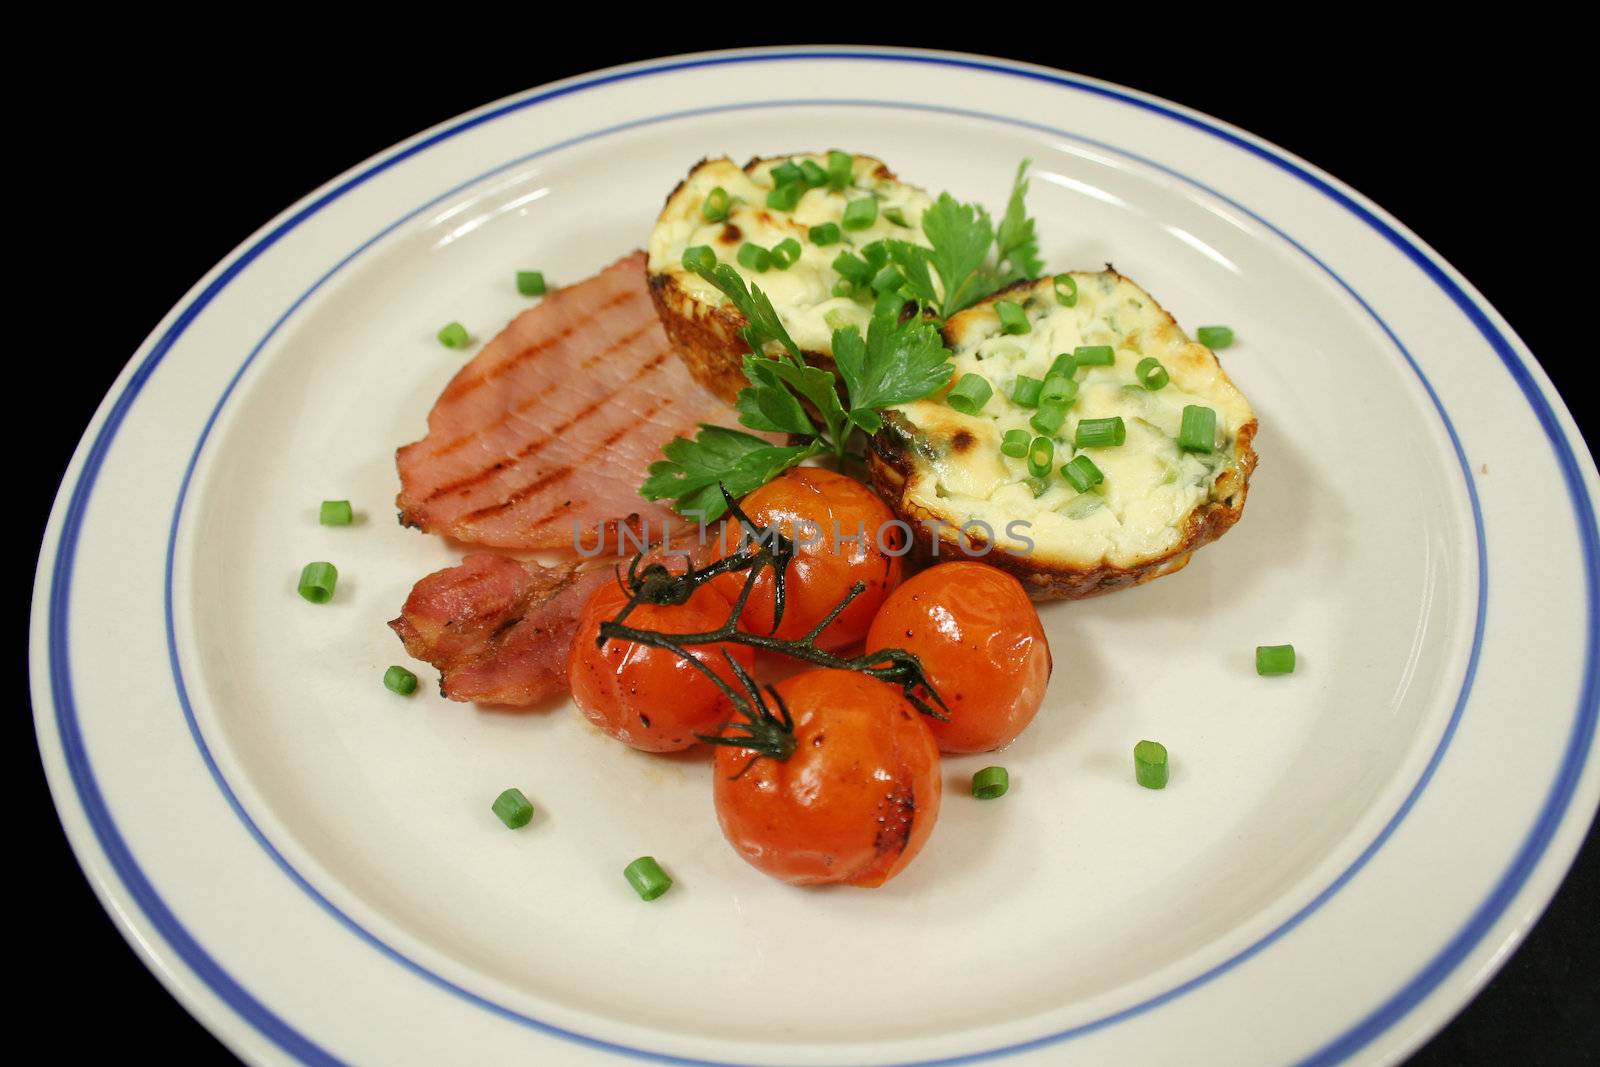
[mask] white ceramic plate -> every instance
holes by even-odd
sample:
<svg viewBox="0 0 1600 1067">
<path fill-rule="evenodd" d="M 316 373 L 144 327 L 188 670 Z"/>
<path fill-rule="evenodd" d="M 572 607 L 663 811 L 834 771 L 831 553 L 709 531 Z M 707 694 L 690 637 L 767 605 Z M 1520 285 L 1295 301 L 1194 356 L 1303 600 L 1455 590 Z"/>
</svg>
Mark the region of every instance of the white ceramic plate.
<svg viewBox="0 0 1600 1067">
<path fill-rule="evenodd" d="M 163 982 L 229 1045 L 251 1061 L 866 1063 L 1083 1060 L 1240 1063 L 1396 1059 L 1464 1005 L 1535 919 L 1568 865 L 1596 806 L 1596 475 L 1566 412 L 1521 342 L 1459 276 L 1385 213 L 1306 163 L 1199 114 L 1100 82 L 968 56 L 826 51 L 723 54 L 625 67 L 530 92 L 434 129 L 335 180 L 254 235 L 191 292 L 135 355 L 88 429 L 59 496 L 39 565 L 31 658 L 42 754 L 68 834 L 105 905 Z M 986 758 L 949 759 L 945 811 L 927 848 L 905 874 L 879 891 L 798 891 L 759 876 L 719 840 L 704 761 L 649 758 L 602 741 L 572 713 L 494 714 L 444 702 L 427 686 L 407 703 L 378 684 L 402 652 L 385 626 L 415 578 L 456 558 L 442 543 L 395 525 L 393 447 L 420 436 L 430 403 L 460 361 L 431 338 L 452 318 L 484 338 L 526 304 L 511 284 L 519 267 L 571 282 L 644 242 L 661 197 L 696 159 L 838 145 L 876 153 L 916 183 L 997 204 L 1020 157 L 1035 160 L 1031 202 L 1051 265 L 1084 268 L 1114 260 L 1189 326 L 1225 321 L 1241 339 L 1222 359 L 1260 414 L 1260 466 L 1244 521 L 1184 572 L 1127 593 L 1043 609 L 1057 665 L 1046 710 L 1004 757 L 1015 786 L 1002 803 L 973 802 L 964 782 Z M 619 869 L 641 852 L 660 856 L 678 886 L 649 906 L 632 896 Z M 1174 753 L 1171 787 L 1156 794 L 1133 784 L 1130 745 L 1157 737 Z M 300 565 L 325 557 L 342 568 L 337 600 L 314 608 L 293 594 Z M 529 829 L 509 834 L 487 810 L 497 792 L 519 784 L 541 812 Z M 1252 647 L 1289 640 L 1301 651 L 1296 676 L 1256 678 Z M 363 518 L 352 528 L 320 528 L 314 510 L 323 497 L 350 497 Z"/>
</svg>

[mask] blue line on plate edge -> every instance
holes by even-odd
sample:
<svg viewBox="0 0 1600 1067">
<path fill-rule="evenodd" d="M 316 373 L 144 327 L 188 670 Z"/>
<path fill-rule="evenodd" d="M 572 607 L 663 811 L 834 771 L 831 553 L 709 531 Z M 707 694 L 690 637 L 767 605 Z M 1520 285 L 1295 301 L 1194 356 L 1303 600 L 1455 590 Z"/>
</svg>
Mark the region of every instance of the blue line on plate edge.
<svg viewBox="0 0 1600 1067">
<path fill-rule="evenodd" d="M 176 647 L 172 607 L 172 589 L 177 534 L 189 485 L 210 431 L 238 381 L 272 337 L 305 301 L 350 262 L 391 232 L 458 193 L 503 172 L 566 147 L 633 129 L 689 117 L 745 110 L 811 106 L 880 107 L 978 118 L 1064 137 L 1129 158 L 1159 170 L 1236 208 L 1290 244 L 1342 287 L 1382 329 L 1422 383 L 1446 428 L 1463 474 L 1473 512 L 1477 551 L 1479 592 L 1473 642 L 1458 698 L 1438 743 L 1417 782 L 1379 834 L 1337 878 L 1281 924 L 1243 950 L 1169 990 L 1111 1014 L 1047 1036 L 993 1050 L 920 1063 L 957 1064 L 1020 1052 L 1101 1029 L 1159 1006 L 1205 984 L 1267 948 L 1298 925 L 1347 884 L 1390 837 L 1426 787 L 1453 736 L 1477 670 L 1486 608 L 1487 568 L 1481 511 L 1463 448 L 1437 394 L 1405 346 L 1385 322 L 1348 283 L 1300 243 L 1240 203 L 1171 168 L 1111 144 L 1041 124 L 968 109 L 880 100 L 816 98 L 803 100 L 765 100 L 704 107 L 649 117 L 586 133 L 512 159 L 455 186 L 390 223 L 335 264 L 293 302 L 256 343 L 230 381 L 203 428 L 185 472 L 169 532 L 166 566 L 166 609 L 169 658 L 180 701 L 191 734 L 217 786 L 251 835 L 293 882 L 355 935 L 417 976 L 502 1017 L 571 1040 L 630 1055 L 694 1064 L 712 1063 L 612 1043 L 552 1025 L 481 997 L 426 969 L 371 933 L 333 904 L 301 875 L 260 831 L 216 765 L 193 712 Z"/>
<path fill-rule="evenodd" d="M 619 80 L 701 66 L 811 58 L 915 62 L 962 67 L 1039 80 L 1096 94 L 1169 117 L 1241 147 L 1311 184 L 1379 231 L 1448 294 L 1495 350 L 1537 414 L 1561 464 L 1570 499 L 1579 516 L 1588 574 L 1590 632 L 1594 631 L 1596 533 L 1580 471 L 1555 416 L 1509 344 L 1483 313 L 1447 275 L 1382 220 L 1319 178 L 1243 138 L 1161 105 L 1060 75 L 950 57 L 861 52 L 796 52 L 781 54 L 712 57 L 614 73 L 525 98 L 486 112 L 402 149 L 319 197 L 239 256 L 177 319 L 131 378 L 86 457 L 85 468 L 69 502 L 54 573 L 50 631 L 53 684 L 71 705 L 70 679 L 66 667 L 64 614 L 72 557 L 87 495 L 115 428 L 149 374 L 193 318 L 244 266 L 305 218 L 375 174 L 444 139 L 499 116 L 559 96 Z M 1582 748 L 1593 731 L 1595 665 L 1592 657 L 1586 666 L 1583 696 L 1562 769 L 1542 808 L 1539 822 L 1492 894 L 1460 933 L 1402 992 L 1323 1050 L 1319 1057 L 1343 1056 L 1364 1045 L 1422 998 L 1459 961 L 1511 901 L 1542 852 L 1560 819 L 1555 807 L 1568 799 L 1582 768 Z M 58 701 L 57 720 L 85 809 L 99 808 L 110 819 L 91 775 L 86 783 L 79 775 L 89 768 L 73 723 L 64 722 L 64 706 Z M 181 937 L 168 939 L 181 951 L 185 942 L 214 967 L 145 884 L 128 888 L 159 927 L 164 914 Z M 269 1015 L 263 1031 L 302 1058 L 328 1055 Z M 112 849 L 96 820 L 90 819 L 120 874 L 143 878 L 119 839 Z M 219 986 L 239 991 L 242 1004 L 260 1006 L 218 970 Z"/>
</svg>

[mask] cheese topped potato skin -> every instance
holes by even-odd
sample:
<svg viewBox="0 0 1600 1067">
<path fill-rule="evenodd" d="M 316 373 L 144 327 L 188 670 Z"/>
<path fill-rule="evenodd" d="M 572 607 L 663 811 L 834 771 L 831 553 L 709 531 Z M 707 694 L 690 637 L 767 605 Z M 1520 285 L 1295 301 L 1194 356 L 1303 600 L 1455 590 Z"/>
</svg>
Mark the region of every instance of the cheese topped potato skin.
<svg viewBox="0 0 1600 1067">
<path fill-rule="evenodd" d="M 1052 279 L 1020 283 L 949 319 L 944 333 L 956 364 L 952 382 L 971 372 L 988 379 L 994 394 L 976 415 L 965 415 L 933 397 L 887 410 L 884 429 L 873 440 L 868 459 L 875 486 L 901 518 L 911 525 L 923 552 L 956 559 L 976 555 L 1017 575 L 1034 599 L 1079 598 L 1122 588 L 1182 569 L 1195 549 L 1219 537 L 1240 518 L 1257 458 L 1252 446 L 1258 423 L 1247 401 L 1224 373 L 1211 349 L 1190 340 L 1154 299 L 1110 267 L 1102 272 L 1072 274 L 1078 286 L 1075 307 L 1058 302 Z M 1019 374 L 1042 380 L 1058 355 L 1097 344 L 1113 346 L 1115 363 L 1076 369 L 1079 391 L 1063 426 L 1053 435 L 1055 455 L 1048 479 L 1030 482 L 1026 459 L 1002 454 L 1002 437 L 1011 428 L 1041 436 L 1029 423 L 1036 410 L 1011 400 Z M 1072 444 L 1079 420 L 1120 416 L 1127 430 L 1123 445 L 1082 449 L 1104 475 L 1103 483 L 1080 494 L 1060 471 L 1078 452 Z M 1185 452 L 1176 444 L 1184 408 L 1192 404 L 1216 411 L 1216 448 L 1210 453 Z M 1005 334 L 993 305 L 997 299 L 1021 304 L 1031 326 L 1026 334 Z M 1134 370 L 1146 356 L 1158 359 L 1171 378 L 1161 390 L 1145 390 Z"/>
<path fill-rule="evenodd" d="M 883 162 L 867 155 L 853 155 L 850 184 L 839 191 L 826 184 L 807 189 L 791 211 L 767 206 L 768 195 L 773 189 L 772 168 L 786 162 L 827 167 L 827 153 L 811 153 L 752 160 L 742 168 L 726 158 L 705 160 L 695 166 L 667 199 L 650 238 L 648 268 L 652 295 L 665 330 L 696 379 L 730 403 L 746 384 L 741 363 L 749 349 L 739 334 L 745 319 L 716 288 L 681 265 L 686 248 L 703 244 L 767 294 L 788 332 L 810 361 L 831 370 L 831 337 L 836 326 L 854 325 L 866 333 L 872 302 L 832 294 L 840 275 L 831 265 L 841 252 L 854 252 L 879 239 L 894 238 L 926 246 L 920 218 L 933 201 L 923 190 L 900 182 Z M 738 251 L 746 241 L 767 250 L 790 237 L 803 249 L 797 262 L 785 269 L 772 268 L 758 272 L 739 262 Z M 842 225 L 848 203 L 865 197 L 877 200 L 876 218 L 864 228 L 847 229 Z M 708 195 L 720 186 L 733 201 L 725 220 L 707 222 L 701 211 Z M 840 226 L 841 240 L 821 246 L 810 240 L 810 228 L 827 222 Z"/>
</svg>

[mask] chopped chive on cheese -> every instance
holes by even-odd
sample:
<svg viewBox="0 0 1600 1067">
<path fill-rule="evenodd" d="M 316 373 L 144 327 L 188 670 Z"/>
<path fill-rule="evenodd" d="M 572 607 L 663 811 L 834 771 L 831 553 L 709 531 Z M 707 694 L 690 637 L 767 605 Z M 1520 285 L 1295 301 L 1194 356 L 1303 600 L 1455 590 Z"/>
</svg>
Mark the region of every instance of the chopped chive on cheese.
<svg viewBox="0 0 1600 1067">
<path fill-rule="evenodd" d="M 702 204 L 701 211 L 702 218 L 708 223 L 723 222 L 728 217 L 731 207 L 731 198 L 726 189 L 720 186 L 716 186 L 707 195 Z"/>
<path fill-rule="evenodd" d="M 854 295 L 856 287 L 849 279 L 841 278 L 834 283 L 831 290 L 832 296 L 842 298 L 848 298 Z"/>
<path fill-rule="evenodd" d="M 766 203 L 769 208 L 781 211 L 793 211 L 807 190 L 806 186 L 803 181 L 793 181 L 774 188 L 767 194 Z"/>
<path fill-rule="evenodd" d="M 1169 381 L 1169 374 L 1160 362 L 1155 357 L 1146 357 L 1137 364 L 1135 373 L 1139 383 L 1144 389 L 1151 391 L 1158 391 L 1166 386 Z"/>
<path fill-rule="evenodd" d="M 972 778 L 971 791 L 974 797 L 980 799 L 994 799 L 1004 795 L 1009 790 L 1009 776 L 1006 768 L 999 766 L 989 766 L 975 773 Z"/>
<path fill-rule="evenodd" d="M 349 500 L 325 500 L 321 502 L 319 513 L 319 524 L 329 526 L 350 525 L 353 521 L 353 510 Z"/>
<path fill-rule="evenodd" d="M 804 173 L 800 166 L 790 160 L 773 166 L 770 171 L 770 177 L 774 188 L 803 181 Z"/>
<path fill-rule="evenodd" d="M 1077 369 L 1077 362 L 1074 356 L 1068 353 L 1062 353 L 1056 357 L 1045 377 L 1063 376 L 1068 377 L 1074 377 Z"/>
<path fill-rule="evenodd" d="M 1120 415 L 1108 418 L 1084 419 L 1077 424 L 1074 441 L 1076 448 L 1114 447 L 1123 445 L 1126 438 L 1126 426 Z"/>
<path fill-rule="evenodd" d="M 1040 436 L 1034 438 L 1029 447 L 1027 459 L 1027 464 L 1030 475 L 1039 478 L 1046 478 L 1053 466 L 1054 456 L 1054 443 L 1049 437 Z"/>
<path fill-rule="evenodd" d="M 1086 455 L 1078 455 L 1062 467 L 1062 473 L 1067 480 L 1080 493 L 1086 492 L 1104 481 L 1104 475 L 1093 461 Z"/>
<path fill-rule="evenodd" d="M 1054 277 L 1053 284 L 1056 299 L 1062 306 L 1071 307 L 1076 305 L 1078 297 L 1078 288 L 1075 280 L 1070 274 L 1059 274 Z"/>
<path fill-rule="evenodd" d="M 859 230 L 868 228 L 877 220 L 878 204 L 876 197 L 868 196 L 855 199 L 848 202 L 842 218 L 843 228 L 847 230 Z"/>
<path fill-rule="evenodd" d="M 515 276 L 516 286 L 519 293 L 525 296 L 543 296 L 546 291 L 546 281 L 541 271 L 518 271 Z"/>
<path fill-rule="evenodd" d="M 682 258 L 682 263 L 685 269 L 698 274 L 709 273 L 717 264 L 717 258 L 715 252 L 708 245 L 694 245 L 685 249 Z"/>
<path fill-rule="evenodd" d="M 798 260 L 802 252 L 802 247 L 797 239 L 790 237 L 783 240 L 773 247 L 769 253 L 772 265 L 780 270 L 786 270 Z"/>
<path fill-rule="evenodd" d="M 1073 355 L 1078 366 L 1112 365 L 1116 361 L 1113 347 L 1109 345 L 1093 345 L 1091 346 L 1080 346 L 1075 349 Z"/>
<path fill-rule="evenodd" d="M 1167 750 L 1161 743 L 1148 740 L 1142 740 L 1134 746 L 1135 777 L 1139 785 L 1152 789 L 1163 789 L 1167 784 L 1169 779 Z"/>
<path fill-rule="evenodd" d="M 1054 404 L 1070 406 L 1076 398 L 1079 388 L 1075 379 L 1067 375 L 1051 374 L 1045 380 L 1039 393 L 1040 404 Z"/>
<path fill-rule="evenodd" d="M 1030 424 L 1038 433 L 1046 435 L 1053 435 L 1060 430 L 1065 421 L 1067 411 L 1066 406 L 1058 403 L 1046 404 L 1042 402 L 1038 409 L 1030 418 Z"/>
<path fill-rule="evenodd" d="M 750 242 L 744 242 L 738 250 L 736 257 L 739 263 L 752 271 L 759 273 L 765 272 L 771 265 L 771 255 L 768 250 Z"/>
<path fill-rule="evenodd" d="M 1259 676 L 1276 675 L 1294 673 L 1296 666 L 1296 653 L 1292 644 L 1274 646 L 1256 646 L 1256 668 Z"/>
<path fill-rule="evenodd" d="M 828 154 L 827 176 L 829 187 L 836 191 L 841 191 L 852 183 L 853 177 L 853 159 L 849 154 L 838 150 L 832 150 Z"/>
<path fill-rule="evenodd" d="M 1012 399 L 1016 405 L 1028 407 L 1038 407 L 1044 382 L 1038 379 L 1023 375 L 1018 375 L 1014 384 Z"/>
<path fill-rule="evenodd" d="M 981 375 L 969 372 L 954 384 L 946 398 L 947 404 L 952 408 L 966 415 L 977 415 L 993 395 L 993 389 L 989 382 Z"/>
<path fill-rule="evenodd" d="M 513 787 L 503 791 L 492 804 L 493 813 L 509 828 L 516 829 L 526 826 L 531 820 L 535 809 L 520 789 Z"/>
<path fill-rule="evenodd" d="M 903 228 L 910 228 L 910 225 L 905 218 L 902 209 L 898 207 L 891 207 L 883 210 L 883 217 L 893 224 Z"/>
<path fill-rule="evenodd" d="M 819 246 L 828 246 L 839 242 L 842 236 L 842 232 L 838 224 L 832 222 L 828 222 L 809 227 L 808 236 L 811 242 Z"/>
<path fill-rule="evenodd" d="M 828 172 L 816 161 L 807 159 L 800 163 L 801 179 L 809 188 L 816 188 L 828 183 L 829 179 Z"/>
<path fill-rule="evenodd" d="M 1028 452 L 1031 442 L 1031 438 L 1027 431 L 1022 429 L 1012 429 L 1005 432 L 1002 442 L 1001 450 L 1004 455 L 1014 458 L 1023 458 Z"/>
<path fill-rule="evenodd" d="M 416 674 L 403 666 L 393 665 L 388 668 L 383 677 L 383 683 L 386 688 L 399 695 L 408 696 L 414 692 L 418 685 L 418 679 Z"/>
<path fill-rule="evenodd" d="M 1031 325 L 1022 306 L 1012 301 L 998 300 L 993 304 L 999 319 L 1002 332 L 1009 335 L 1020 335 L 1030 332 Z"/>
<path fill-rule="evenodd" d="M 1199 327 L 1197 331 L 1197 340 L 1203 345 L 1212 349 L 1219 349 L 1229 347 L 1234 342 L 1234 335 L 1231 327 L 1216 325 Z"/>
<path fill-rule="evenodd" d="M 871 288 L 877 294 L 892 293 L 898 291 L 905 282 L 905 278 L 895 265 L 890 264 L 884 266 L 874 277 L 871 282 Z"/>
<path fill-rule="evenodd" d="M 660 897 L 671 888 L 673 882 L 652 856 L 643 856 L 630 863 L 624 870 L 624 877 L 643 901 L 652 901 Z"/>
<path fill-rule="evenodd" d="M 1179 448 L 1185 451 L 1201 453 L 1209 453 L 1215 450 L 1216 416 L 1214 409 L 1195 405 L 1186 405 L 1182 412 L 1180 430 L 1177 440 Z"/>
<path fill-rule="evenodd" d="M 438 341 L 447 348 L 454 349 L 466 346 L 470 339 L 468 332 L 460 322 L 452 321 L 439 329 L 436 336 Z"/>
</svg>

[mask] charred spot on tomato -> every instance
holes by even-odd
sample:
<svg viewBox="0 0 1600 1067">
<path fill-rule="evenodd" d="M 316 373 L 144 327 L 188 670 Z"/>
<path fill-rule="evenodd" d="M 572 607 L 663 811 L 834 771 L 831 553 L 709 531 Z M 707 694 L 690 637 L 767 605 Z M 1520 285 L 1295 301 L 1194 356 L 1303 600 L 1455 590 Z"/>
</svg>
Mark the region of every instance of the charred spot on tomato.
<svg viewBox="0 0 1600 1067">
<path fill-rule="evenodd" d="M 725 243 L 732 244 L 738 242 L 742 237 L 742 231 L 736 224 L 728 223 L 724 227 L 719 236 L 720 240 Z"/>
<path fill-rule="evenodd" d="M 647 715 L 642 712 L 639 714 L 639 718 L 643 726 L 648 730 L 651 726 L 651 720 Z"/>
<path fill-rule="evenodd" d="M 905 850 L 909 842 L 915 822 L 916 806 L 914 794 L 909 785 L 899 783 L 895 789 L 886 795 L 881 805 L 878 820 L 881 825 L 875 837 L 874 848 L 878 855 L 897 855 Z"/>
</svg>

